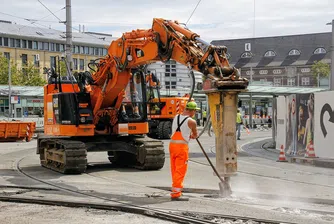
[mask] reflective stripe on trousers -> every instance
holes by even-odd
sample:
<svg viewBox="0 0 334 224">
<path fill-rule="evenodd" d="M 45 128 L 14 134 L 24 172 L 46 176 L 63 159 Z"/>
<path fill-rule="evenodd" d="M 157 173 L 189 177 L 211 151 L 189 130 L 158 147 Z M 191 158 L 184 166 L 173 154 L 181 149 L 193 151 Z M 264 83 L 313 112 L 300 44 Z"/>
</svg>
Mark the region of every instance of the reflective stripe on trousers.
<svg viewBox="0 0 334 224">
<path fill-rule="evenodd" d="M 172 140 L 174 139 L 170 140 L 170 143 L 177 144 L 188 144 L 188 142 L 184 140 Z"/>
</svg>

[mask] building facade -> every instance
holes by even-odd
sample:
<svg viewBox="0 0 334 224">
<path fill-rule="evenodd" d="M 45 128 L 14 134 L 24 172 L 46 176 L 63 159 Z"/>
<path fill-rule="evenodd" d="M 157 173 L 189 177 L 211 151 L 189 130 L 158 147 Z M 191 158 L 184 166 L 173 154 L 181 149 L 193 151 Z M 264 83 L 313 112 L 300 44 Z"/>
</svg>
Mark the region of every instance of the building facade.
<svg viewBox="0 0 334 224">
<path fill-rule="evenodd" d="M 161 62 L 152 63 L 148 66 L 148 70 L 156 74 L 161 84 L 161 94 L 165 96 L 182 96 L 190 93 L 192 85 L 190 70 L 185 66 L 172 60 L 165 63 Z M 200 72 L 194 71 L 195 79 L 195 83 L 202 82 L 202 75 Z"/>
<path fill-rule="evenodd" d="M 320 78 L 318 83 L 315 74 L 312 74 L 311 67 L 315 62 L 320 61 L 329 64 L 331 63 L 330 47 L 331 45 L 331 33 L 316 33 L 310 34 L 270 37 L 227 40 L 216 40 L 211 43 L 215 45 L 223 45 L 227 46 L 229 60 L 232 65 L 241 70 L 241 75 L 249 79 L 252 84 L 261 84 L 277 86 L 288 86 L 311 87 L 328 87 L 328 78 Z"/>
<path fill-rule="evenodd" d="M 42 74 L 44 67 L 54 67 L 57 56 L 65 56 L 65 49 L 66 37 L 64 32 L 51 29 L 46 29 L 15 24 L 7 21 L 0 21 L 0 53 L 9 59 L 23 69 L 30 63 L 33 63 L 36 68 L 39 68 Z M 107 53 L 107 49 L 114 38 L 111 35 L 105 34 L 86 32 L 75 32 L 72 34 L 73 38 L 73 46 L 72 50 L 73 58 L 73 70 L 78 71 L 88 70 L 88 63 L 100 57 L 104 57 Z"/>
</svg>

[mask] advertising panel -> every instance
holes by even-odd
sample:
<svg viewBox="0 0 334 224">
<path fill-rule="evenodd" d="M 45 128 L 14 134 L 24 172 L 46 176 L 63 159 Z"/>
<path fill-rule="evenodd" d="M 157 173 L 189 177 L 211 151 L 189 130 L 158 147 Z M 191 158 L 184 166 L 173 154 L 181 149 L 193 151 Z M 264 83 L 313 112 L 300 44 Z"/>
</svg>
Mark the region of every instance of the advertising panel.
<svg viewBox="0 0 334 224">
<path fill-rule="evenodd" d="M 297 108 L 296 101 L 296 96 L 297 95 L 293 94 L 286 97 L 286 141 L 285 145 L 286 153 L 290 155 L 296 155 L 297 153 L 297 116 L 296 112 Z"/>
<path fill-rule="evenodd" d="M 315 101 L 314 124 L 314 147 L 316 156 L 324 158 L 329 158 L 334 159 L 334 99 L 334 91 L 323 92 L 315 93 L 315 97 L 314 103 Z"/>
<path fill-rule="evenodd" d="M 307 149 L 313 141 L 314 137 L 314 95 L 312 94 L 298 94 L 297 97 L 297 156 L 305 156 L 305 151 L 306 153 Z"/>
</svg>

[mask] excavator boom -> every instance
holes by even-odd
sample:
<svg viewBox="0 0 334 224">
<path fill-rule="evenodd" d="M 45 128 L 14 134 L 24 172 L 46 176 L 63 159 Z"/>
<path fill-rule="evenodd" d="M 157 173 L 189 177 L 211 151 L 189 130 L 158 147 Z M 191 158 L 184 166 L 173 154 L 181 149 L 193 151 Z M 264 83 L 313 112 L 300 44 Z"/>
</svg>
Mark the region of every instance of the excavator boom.
<svg viewBox="0 0 334 224">
<path fill-rule="evenodd" d="M 124 33 L 122 37 L 112 42 L 108 49 L 108 55 L 99 62 L 97 72 L 93 73 L 94 85 L 91 93 L 92 105 L 95 113 L 102 108 L 108 107 L 112 106 L 119 94 L 125 87 L 129 81 L 131 70 L 136 67 L 158 61 L 167 61 L 172 59 L 194 70 L 201 72 L 207 78 L 211 78 L 214 82 L 223 81 L 239 81 L 239 73 L 237 69 L 231 68 L 227 59 L 226 54 L 227 48 L 224 46 L 213 46 L 200 39 L 199 35 L 191 31 L 175 21 L 154 18 L 151 30 L 134 30 L 130 32 Z M 240 84 L 244 87 L 245 80 Z"/>
</svg>

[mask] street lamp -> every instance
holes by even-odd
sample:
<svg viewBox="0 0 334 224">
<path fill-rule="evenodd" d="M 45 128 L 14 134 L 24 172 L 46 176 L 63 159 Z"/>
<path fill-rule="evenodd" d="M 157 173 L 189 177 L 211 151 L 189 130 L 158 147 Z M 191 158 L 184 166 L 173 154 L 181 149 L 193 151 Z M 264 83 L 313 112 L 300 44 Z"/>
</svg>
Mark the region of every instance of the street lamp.
<svg viewBox="0 0 334 224">
<path fill-rule="evenodd" d="M 333 21 L 326 24 L 327 25 L 332 25 L 332 33 L 331 50 L 331 75 L 329 77 L 329 88 L 330 90 L 334 90 L 334 20 L 331 20 Z"/>
</svg>

